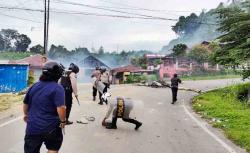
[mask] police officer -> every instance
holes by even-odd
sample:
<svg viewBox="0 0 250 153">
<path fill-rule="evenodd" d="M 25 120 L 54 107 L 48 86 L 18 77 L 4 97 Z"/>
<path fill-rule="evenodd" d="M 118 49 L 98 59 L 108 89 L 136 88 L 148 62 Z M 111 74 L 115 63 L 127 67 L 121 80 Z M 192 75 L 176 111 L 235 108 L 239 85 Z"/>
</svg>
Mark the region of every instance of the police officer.
<svg viewBox="0 0 250 153">
<path fill-rule="evenodd" d="M 74 94 L 76 98 L 78 98 L 77 83 L 77 74 L 79 71 L 79 67 L 73 63 L 71 63 L 68 69 L 69 70 L 65 72 L 61 78 L 59 82 L 64 88 L 65 92 L 65 96 L 66 112 L 66 125 L 69 125 L 74 123 L 71 121 L 69 121 L 69 118 L 72 106 L 73 96 L 72 98 L 72 93 Z"/>
<path fill-rule="evenodd" d="M 97 100 L 96 99 L 98 89 L 97 91 L 97 82 L 101 80 L 101 71 L 100 67 L 97 66 L 96 68 L 92 73 L 91 77 L 93 80 L 93 86 L 92 90 L 93 88 L 93 94 L 92 92 L 93 97 L 93 101 Z M 102 104 L 102 100 L 101 98 L 102 94 L 99 90 L 99 100 L 100 100 L 98 104 Z"/>
<path fill-rule="evenodd" d="M 172 103 L 170 104 L 174 104 L 177 100 L 177 96 L 178 88 L 179 83 L 181 83 L 181 81 L 178 77 L 177 74 L 174 74 L 173 78 L 171 79 L 171 83 L 172 97 Z"/>
<path fill-rule="evenodd" d="M 109 101 L 109 105 L 108 110 L 105 117 L 102 122 L 103 127 L 104 126 L 106 126 L 107 129 L 117 129 L 117 124 L 116 126 L 117 120 L 118 118 L 122 118 L 123 121 L 131 123 L 135 125 L 135 130 L 138 130 L 142 124 L 142 123 L 134 119 L 132 119 L 129 117 L 131 110 L 132 112 L 133 107 L 133 103 L 131 99 L 129 98 L 125 98 L 119 97 L 114 100 L 110 102 Z M 104 93 L 102 97 L 104 99 L 102 100 L 107 100 L 107 98 L 111 96 L 109 93 Z M 106 122 L 106 119 L 109 118 L 109 117 L 111 113 L 113 113 L 112 122 L 110 123 Z"/>
<path fill-rule="evenodd" d="M 24 151 L 26 153 L 39 153 L 42 145 L 44 143 L 49 153 L 58 153 L 63 141 L 62 128 L 64 128 L 66 121 L 65 115 L 66 113 L 65 109 L 64 96 L 64 90 L 62 86 L 57 83 L 63 72 L 63 69 L 58 63 L 50 61 L 45 63 L 42 70 L 42 74 L 40 77 L 39 81 L 30 87 L 24 99 L 23 103 L 24 121 L 27 123 L 26 128 Z"/>
<path fill-rule="evenodd" d="M 109 74 L 109 72 L 105 69 L 107 68 L 103 68 L 102 70 L 101 68 L 101 81 L 105 86 L 104 90 L 103 88 L 103 93 L 106 93 L 109 87 L 110 87 Z M 105 101 L 101 100 L 100 103 L 102 106 L 103 102 L 105 102 L 107 106 L 108 102 L 107 100 Z"/>
</svg>

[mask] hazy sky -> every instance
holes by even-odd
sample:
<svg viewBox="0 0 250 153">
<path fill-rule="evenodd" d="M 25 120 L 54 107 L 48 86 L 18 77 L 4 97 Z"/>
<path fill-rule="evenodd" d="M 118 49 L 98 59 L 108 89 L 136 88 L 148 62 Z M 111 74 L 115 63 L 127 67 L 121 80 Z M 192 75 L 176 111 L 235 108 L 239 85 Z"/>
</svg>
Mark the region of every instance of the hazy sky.
<svg viewBox="0 0 250 153">
<path fill-rule="evenodd" d="M 78 46 L 98 49 L 102 45 L 106 51 L 137 50 L 142 49 L 158 51 L 172 39 L 177 37 L 175 36 L 170 27 L 176 23 L 174 21 L 152 20 L 130 19 L 103 17 L 54 13 L 51 11 L 50 22 L 49 42 L 57 45 L 61 44 L 69 49 L 73 49 Z M 158 0 L 64 0 L 66 1 L 75 2 L 95 6 L 109 8 L 109 9 L 154 16 L 166 18 L 176 19 L 181 15 L 188 15 L 192 12 L 200 13 L 203 9 L 207 10 L 217 7 L 220 2 L 226 2 L 227 0 Z M 17 11 L 2 9 L 0 9 L 1 22 L 0 23 L 0 28 L 12 28 L 16 29 L 21 33 L 27 34 L 32 40 L 32 45 L 39 44 L 37 43 L 43 44 L 43 13 L 37 12 Z M 136 16 L 136 15 L 113 12 L 81 6 L 78 6 L 66 4 L 54 3 L 58 0 L 52 0 L 51 7 L 52 9 L 72 11 L 116 15 Z M 36 9 L 43 9 L 43 0 L 7 0 L 0 0 L 0 6 L 22 7 Z M 37 21 L 42 23 L 36 23 L 12 18 L 2 15 L 8 15 Z M 139 10 L 136 8 L 143 8 L 157 11 Z"/>
</svg>

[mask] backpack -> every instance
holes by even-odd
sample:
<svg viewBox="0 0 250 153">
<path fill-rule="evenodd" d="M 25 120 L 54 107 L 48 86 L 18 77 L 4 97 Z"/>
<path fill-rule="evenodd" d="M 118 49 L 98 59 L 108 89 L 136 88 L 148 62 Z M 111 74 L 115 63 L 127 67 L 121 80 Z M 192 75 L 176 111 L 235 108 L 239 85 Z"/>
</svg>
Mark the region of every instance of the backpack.
<svg viewBox="0 0 250 153">
<path fill-rule="evenodd" d="M 66 92 L 66 90 L 71 91 L 73 91 L 70 78 L 71 71 L 65 71 L 61 78 L 61 83 L 60 83 L 63 87 L 65 90 Z"/>
</svg>

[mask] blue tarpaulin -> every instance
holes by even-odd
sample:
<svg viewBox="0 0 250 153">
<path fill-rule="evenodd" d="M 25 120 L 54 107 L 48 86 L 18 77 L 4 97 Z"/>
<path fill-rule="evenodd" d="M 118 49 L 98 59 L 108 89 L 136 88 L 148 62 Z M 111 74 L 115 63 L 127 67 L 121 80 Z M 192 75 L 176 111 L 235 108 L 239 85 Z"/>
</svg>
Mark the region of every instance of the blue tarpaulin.
<svg viewBox="0 0 250 153">
<path fill-rule="evenodd" d="M 26 88 L 28 84 L 28 78 L 29 66 L 25 64 L 0 64 L 0 93 L 18 92 Z"/>
</svg>

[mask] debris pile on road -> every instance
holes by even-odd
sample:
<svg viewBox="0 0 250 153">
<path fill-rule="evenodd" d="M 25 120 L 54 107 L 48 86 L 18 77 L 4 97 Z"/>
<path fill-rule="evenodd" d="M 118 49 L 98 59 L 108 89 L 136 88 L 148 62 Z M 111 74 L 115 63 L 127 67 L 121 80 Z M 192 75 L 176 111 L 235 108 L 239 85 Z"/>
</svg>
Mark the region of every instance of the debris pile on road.
<svg viewBox="0 0 250 153">
<path fill-rule="evenodd" d="M 159 81 L 143 82 L 142 82 L 136 85 L 141 86 L 145 86 L 155 88 L 171 88 L 171 86 L 169 82 L 163 80 L 159 80 Z M 202 91 L 198 89 L 194 89 L 182 87 L 179 87 L 179 90 L 189 91 L 198 92 L 196 93 L 201 93 Z"/>
</svg>

